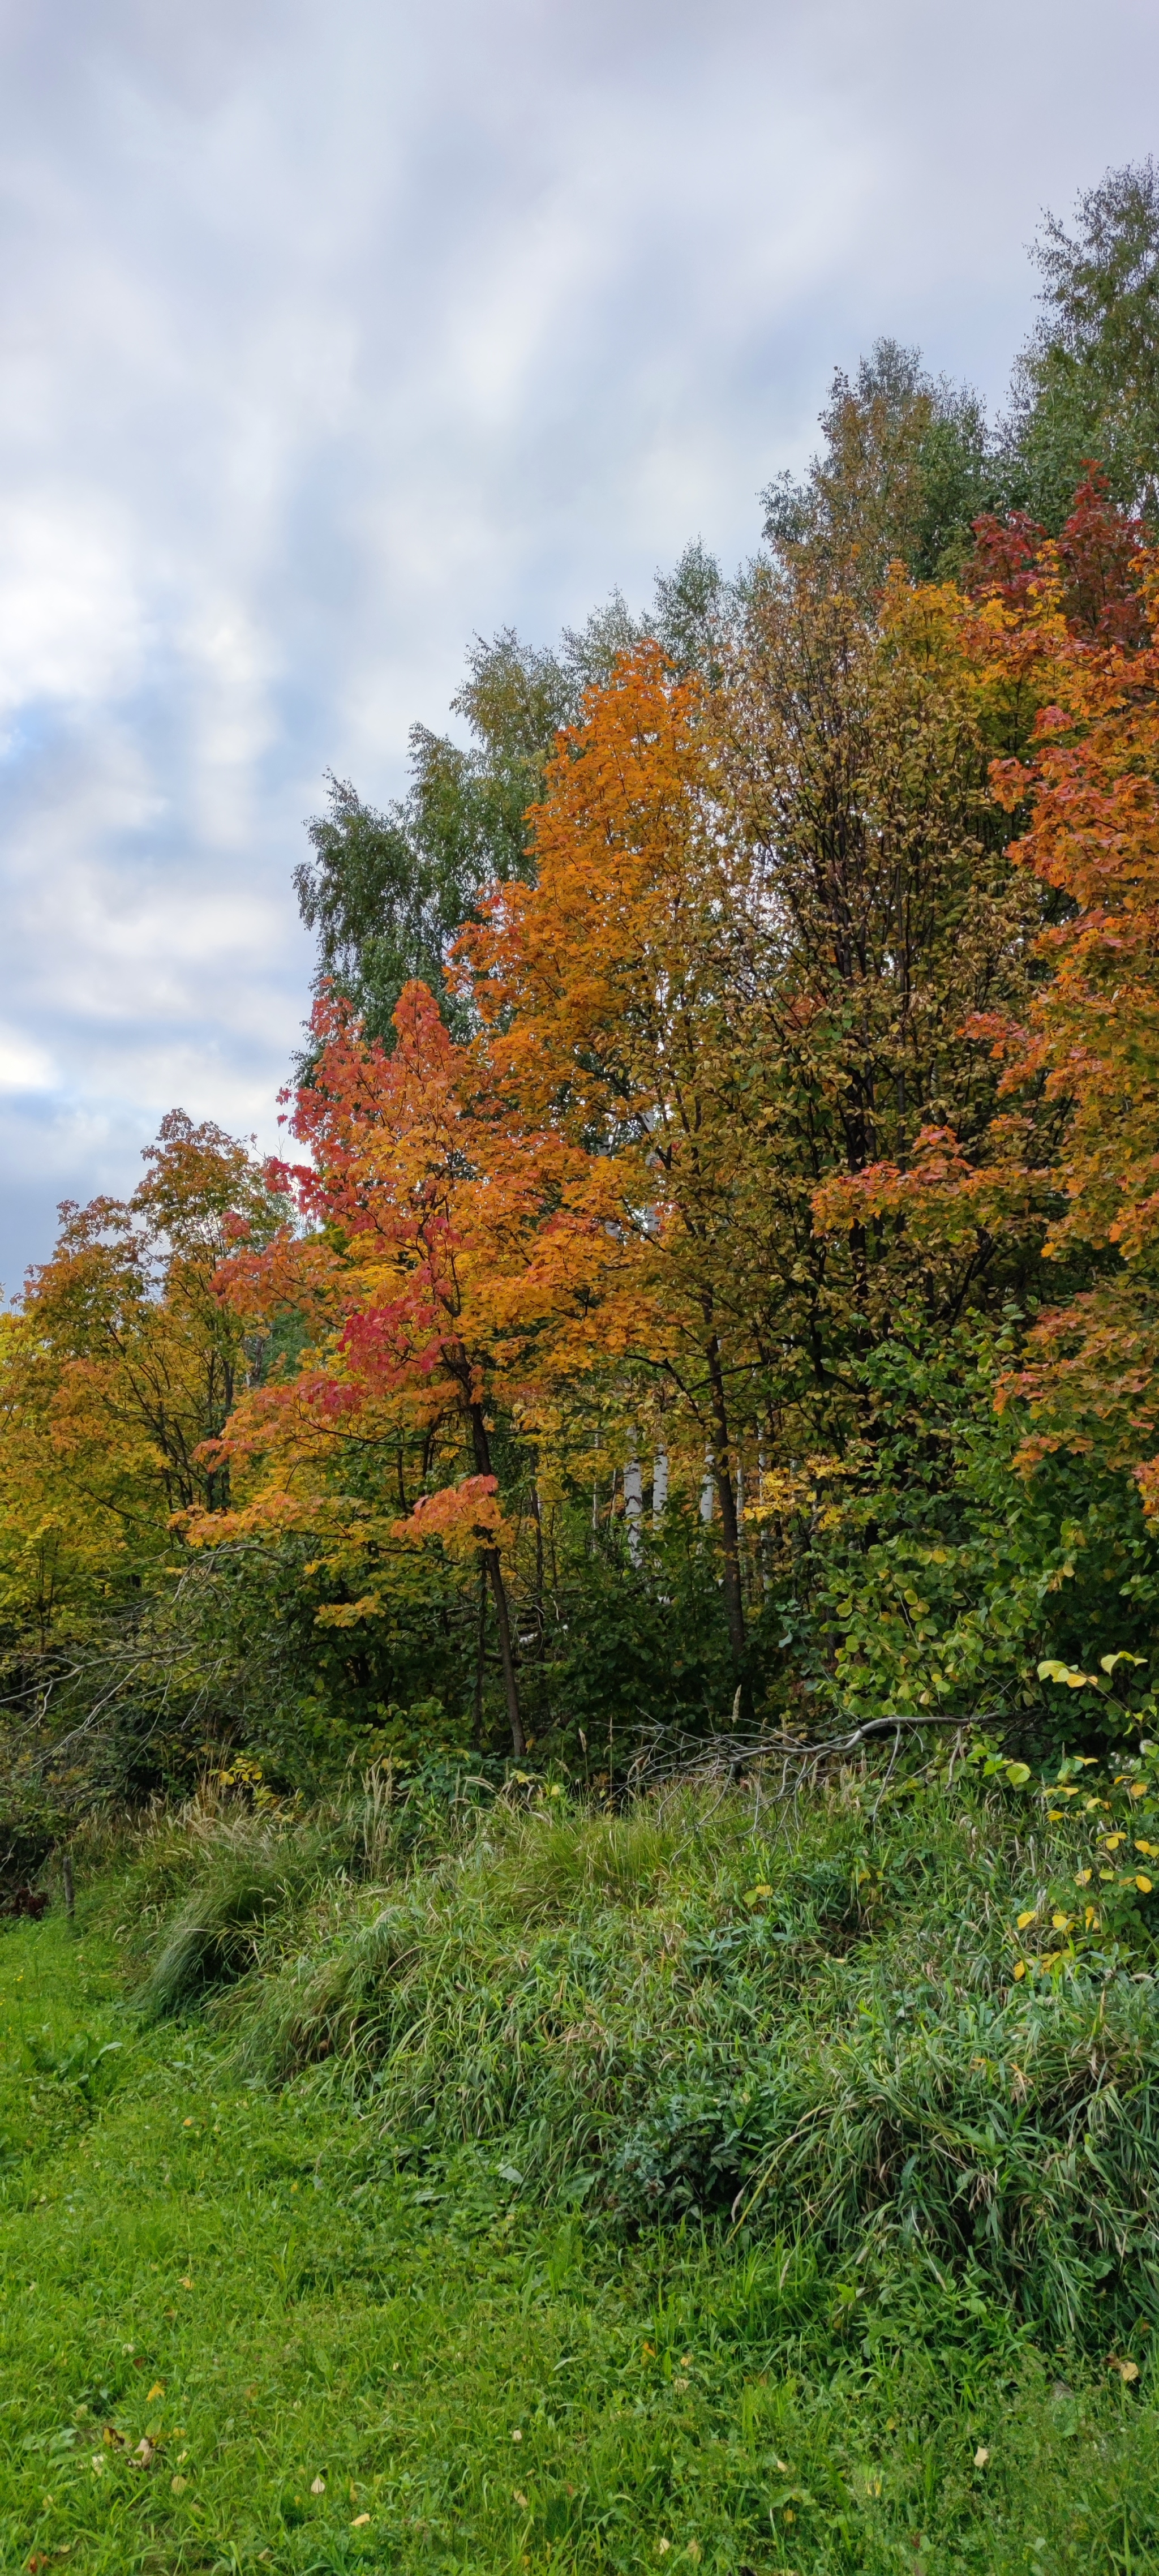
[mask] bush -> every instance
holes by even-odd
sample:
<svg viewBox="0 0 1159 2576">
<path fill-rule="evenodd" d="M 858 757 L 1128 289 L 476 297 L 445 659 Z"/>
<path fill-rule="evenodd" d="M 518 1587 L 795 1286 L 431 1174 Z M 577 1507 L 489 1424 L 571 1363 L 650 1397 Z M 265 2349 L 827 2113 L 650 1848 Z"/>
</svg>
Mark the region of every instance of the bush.
<svg viewBox="0 0 1159 2576">
<path fill-rule="evenodd" d="M 233 1831 L 207 1843 L 198 1879 L 161 1935 L 142 1998 L 151 2013 L 177 2007 L 228 1979 L 244 1981 L 222 2003 L 250 2075 L 342 2085 L 372 2114 L 388 2155 L 437 2167 L 487 2149 L 527 2190 L 580 2202 L 618 2228 L 685 2219 L 787 2238 L 804 2232 L 839 2270 L 854 2310 L 912 2253 L 971 2277 L 1053 2332 L 1121 2333 L 1142 2316 L 1159 2327 L 1159 2035 L 1150 1933 L 1140 1925 L 1134 1953 L 1106 1934 L 1018 1976 L 1017 1915 L 1075 1865 L 1075 1818 L 1043 1826 L 1027 1799 L 977 1786 L 912 1793 L 851 1780 L 769 1824 L 744 1795 L 683 1791 L 616 1816 L 583 1813 L 542 1791 L 521 1811 L 502 1798 L 484 1819 L 452 1820 L 406 1859 L 397 1815 L 368 1884 L 338 1860 L 339 1825 Z"/>
</svg>

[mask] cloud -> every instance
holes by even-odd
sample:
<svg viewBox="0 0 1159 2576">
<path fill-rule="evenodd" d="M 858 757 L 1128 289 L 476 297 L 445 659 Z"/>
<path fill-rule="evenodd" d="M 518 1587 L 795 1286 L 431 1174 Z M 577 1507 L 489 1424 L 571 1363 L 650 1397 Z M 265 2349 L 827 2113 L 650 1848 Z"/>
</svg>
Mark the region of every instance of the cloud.
<svg viewBox="0 0 1159 2576">
<path fill-rule="evenodd" d="M 273 1140 L 276 1092 L 298 1037 L 310 970 L 289 881 L 328 763 L 381 799 L 402 785 L 409 723 L 443 720 L 468 636 L 508 621 L 546 639 L 619 583 L 637 599 L 693 533 L 735 561 L 756 539 L 758 489 L 779 465 L 804 461 L 831 370 L 890 329 L 998 399 L 1032 306 L 1025 247 L 1040 210 L 1149 147 L 1159 22 L 1140 0 L 1106 0 L 1097 50 L 1074 0 L 958 11 L 923 0 L 593 0 L 581 11 L 552 0 L 324 0 L 60 0 L 52 12 L 10 0 L 0 26 L 0 846 L 6 972 L 1 1066 L 6 1278 L 49 1246 L 56 1196 L 131 1184 L 140 1147 L 172 1102 Z"/>
</svg>

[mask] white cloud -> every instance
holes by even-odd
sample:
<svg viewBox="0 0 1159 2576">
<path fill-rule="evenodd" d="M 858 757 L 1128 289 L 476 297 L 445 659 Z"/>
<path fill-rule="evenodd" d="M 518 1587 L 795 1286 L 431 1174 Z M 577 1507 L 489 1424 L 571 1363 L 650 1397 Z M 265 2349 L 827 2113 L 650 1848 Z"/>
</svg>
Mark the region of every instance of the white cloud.
<svg viewBox="0 0 1159 2576">
<path fill-rule="evenodd" d="M 43 699 L 90 704 L 118 697 L 136 684 L 145 647 L 145 620 L 131 569 L 132 534 L 125 512 L 99 494 L 91 500 L 66 488 L 43 487 L 0 502 L 0 719 Z"/>
<path fill-rule="evenodd" d="M 58 1078 L 50 1059 L 43 1047 L 18 1029 L 0 1023 L 0 1093 L 14 1094 L 52 1090 Z"/>
</svg>

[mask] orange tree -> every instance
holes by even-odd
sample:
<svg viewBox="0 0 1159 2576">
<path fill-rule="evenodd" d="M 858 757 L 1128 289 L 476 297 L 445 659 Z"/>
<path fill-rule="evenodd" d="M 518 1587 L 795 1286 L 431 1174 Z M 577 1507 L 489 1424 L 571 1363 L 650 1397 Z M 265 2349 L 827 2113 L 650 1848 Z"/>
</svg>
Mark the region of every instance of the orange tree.
<svg viewBox="0 0 1159 2576">
<path fill-rule="evenodd" d="M 1153 1537 L 1144 1520 L 1159 1500 L 1159 1319 L 1155 1302 L 1156 1132 L 1157 871 L 1156 566 L 1138 525 L 1112 510 L 1092 473 L 1057 543 L 1023 522 L 983 524 L 971 589 L 954 614 L 993 732 L 1022 738 L 991 763 L 993 811 L 1018 817 L 1011 875 L 1042 905 L 1022 1001 L 967 1014 L 964 1038 L 988 1049 L 999 1095 L 980 1126 L 947 1115 L 927 1122 L 908 1149 L 826 1177 L 813 1196 L 817 1233 L 842 1247 L 873 1225 L 934 1271 L 980 1259 L 1012 1235 L 1036 1254 L 997 1340 L 990 1329 L 977 1385 L 1000 1415 L 988 1435 L 980 1412 L 950 1426 L 975 1501 L 970 1546 L 913 1550 L 891 1602 L 915 1693 L 998 1686 L 1050 1720 L 1033 1680 L 1071 1667 L 1075 1684 L 1105 1649 L 1151 1648 L 1159 1583 Z M 877 1671 L 885 1640 L 883 1551 L 877 1546 L 877 1590 L 866 1589 L 862 1664 Z"/>
<path fill-rule="evenodd" d="M 504 1078 L 552 1133 L 593 1155 L 651 1331 L 635 1341 L 634 1439 L 652 1425 L 665 1444 L 693 1443 L 697 1481 L 707 1456 L 722 1529 L 725 1602 L 734 1661 L 744 1650 L 735 1446 L 728 1380 L 734 1359 L 720 1283 L 728 1265 L 726 1164 L 735 1172 L 736 1155 L 720 1061 L 729 1007 L 730 943 L 743 898 L 744 858 L 713 830 L 713 750 L 700 683 L 673 678 L 657 646 L 623 658 L 608 686 L 589 692 L 585 722 L 562 738 L 544 803 L 535 810 L 536 881 L 491 888 L 479 927 L 464 933 L 457 952 Z"/>
<path fill-rule="evenodd" d="M 195 1539 L 214 1541 L 256 1531 L 307 1531 L 347 1596 L 318 1613 L 323 1622 L 351 1628 L 380 1619 L 405 1581 L 408 1555 L 433 1542 L 455 1561 L 480 1564 L 492 1601 L 513 1748 L 525 1745 L 506 1564 L 514 1541 L 494 1435 L 537 1444 L 562 1437 L 572 1391 L 606 1374 L 650 1326 L 646 1292 L 626 1253 L 622 1174 L 615 1158 L 594 1156 L 561 1122 L 534 1116 L 496 1051 L 452 1040 L 425 985 L 410 982 L 396 1005 L 394 1052 L 368 1040 L 342 1000 L 324 992 L 315 1010 L 313 1078 L 297 1093 L 292 1127 L 312 1161 L 271 1172 L 272 1185 L 295 1192 L 302 1230 L 285 1229 L 267 1246 L 239 1246 L 219 1274 L 219 1294 L 252 1331 L 292 1308 L 311 1338 L 299 1365 L 246 1392 L 222 1437 L 205 1450 L 206 1472 L 241 1474 L 243 1489 L 230 1513 L 193 1515 L 188 1525 Z"/>
<path fill-rule="evenodd" d="M 746 1601 L 759 1605 L 764 1576 L 741 1517 L 761 1470 L 847 1444 L 856 1427 L 855 1367 L 915 1288 L 943 1328 L 1017 1252 L 1008 1239 L 935 1260 L 872 1222 L 838 1243 L 814 1218 L 818 1184 L 872 1165 L 885 1145 L 909 1147 L 938 1103 L 979 1131 L 992 1113 L 997 1080 L 986 1043 L 961 1033 L 968 1012 L 1025 997 L 1023 958 L 1035 894 L 1010 878 L 988 806 L 978 684 L 955 624 L 956 593 L 917 593 L 899 576 L 872 617 L 852 598 L 768 571 L 754 582 L 708 680 L 676 676 L 655 646 L 625 657 L 562 744 L 534 818 L 537 882 L 497 887 L 458 952 L 499 1058 L 538 1111 L 620 1158 L 627 1186 L 619 1220 L 660 1285 L 665 1326 L 634 1389 L 638 1415 L 652 1410 L 698 1480 L 708 1453 L 720 1527 L 722 1581 L 735 1663 L 745 1650 Z"/>
<path fill-rule="evenodd" d="M 933 1247 L 968 1246 L 1036 1206 L 1045 1259 L 1074 1291 L 1038 1316 L 1021 1366 L 1007 1373 L 999 1400 L 1027 1405 L 1031 1423 L 1018 1454 L 1024 1467 L 1062 1449 L 1133 1470 L 1149 1511 L 1159 1506 L 1159 1312 L 1155 1307 L 1159 1219 L 1159 618 L 1159 558 L 1145 549 L 1139 527 L 1110 510 L 1092 476 L 1057 543 L 1024 523 L 982 528 L 979 613 L 962 608 L 966 648 L 989 685 L 1014 681 L 1038 706 L 1024 754 L 992 763 L 994 802 L 1023 823 L 1009 851 L 1016 873 L 1044 888 L 1050 915 L 1035 940 L 1035 976 L 1023 1010 L 976 1013 L 967 1032 L 990 1047 L 1005 1105 L 980 1138 L 965 1139 L 951 1122 L 924 1131 L 908 1164 L 885 1158 L 817 1193 L 818 1221 L 835 1231 L 872 1215 Z"/>
<path fill-rule="evenodd" d="M 1033 1424 L 1021 1450 L 1025 1464 L 1061 1446 L 1132 1469 L 1149 1513 L 1159 1509 L 1159 756 L 1159 556 L 1147 555 L 1139 564 L 1143 638 L 1087 639 L 1060 616 L 1048 558 L 1041 597 L 1009 641 L 1038 655 L 1048 691 L 1028 759 L 995 768 L 995 793 L 1007 811 L 1024 810 L 1025 827 L 1011 855 L 1052 890 L 1063 912 L 1039 941 L 1045 979 L 1024 1028 L 993 1031 L 1012 1094 L 1037 1084 L 1066 1116 L 1058 1176 L 1061 1194 L 1045 1249 L 1060 1264 L 1087 1255 L 1093 1272 L 1089 1287 L 1043 1315 L 1031 1338 L 1027 1363 L 1006 1385 L 1029 1406 Z"/>
</svg>

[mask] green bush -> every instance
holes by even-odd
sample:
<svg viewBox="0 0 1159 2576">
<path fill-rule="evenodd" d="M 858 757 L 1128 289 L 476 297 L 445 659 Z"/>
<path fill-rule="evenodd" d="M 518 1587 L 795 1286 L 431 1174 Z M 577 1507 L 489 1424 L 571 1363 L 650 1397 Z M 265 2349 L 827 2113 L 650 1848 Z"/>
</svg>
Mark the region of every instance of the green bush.
<svg viewBox="0 0 1159 2576">
<path fill-rule="evenodd" d="M 684 2220 L 790 2239 L 805 2233 L 840 2272 L 851 2304 L 878 2300 L 893 2265 L 927 2257 L 1054 2332 L 1102 2337 L 1159 2322 L 1159 2021 L 1146 1913 L 1133 1919 L 1133 1945 L 1096 1929 L 1027 1966 L 1021 1932 L 1085 1851 L 1091 1822 L 1073 1810 L 1045 1820 L 1030 1797 L 966 1780 L 947 1790 L 849 1780 L 790 1815 L 755 1811 L 752 1795 L 681 1791 L 614 1816 L 573 1811 L 548 1791 L 445 1826 L 405 1856 L 397 1816 L 369 1871 L 351 1869 L 352 1822 L 273 1830 L 257 1819 L 206 1844 L 198 1880 L 160 1932 L 141 2000 L 155 2014 L 234 1981 L 219 2003 L 250 2076 L 338 2085 L 374 2120 L 384 2156 L 433 2168 L 487 2148 L 528 2192 L 580 2203 L 618 2229 Z"/>
</svg>

